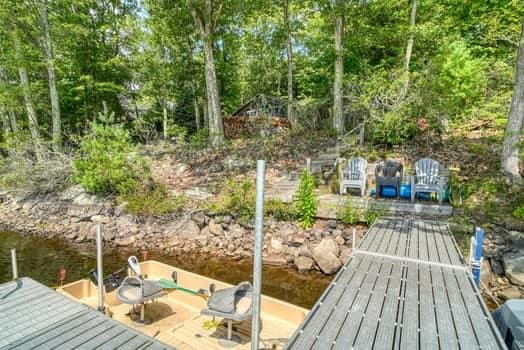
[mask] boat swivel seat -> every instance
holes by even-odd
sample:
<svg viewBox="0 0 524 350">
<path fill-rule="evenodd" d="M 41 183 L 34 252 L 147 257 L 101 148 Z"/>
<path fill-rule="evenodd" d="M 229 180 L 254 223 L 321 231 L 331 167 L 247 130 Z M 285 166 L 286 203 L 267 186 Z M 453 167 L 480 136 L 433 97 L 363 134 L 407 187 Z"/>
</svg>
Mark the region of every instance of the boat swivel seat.
<svg viewBox="0 0 524 350">
<path fill-rule="evenodd" d="M 136 273 L 136 276 L 129 276 L 125 278 L 121 285 L 117 290 L 116 295 L 119 301 L 126 304 L 135 305 L 140 305 L 140 312 L 139 319 L 135 321 L 138 326 L 148 324 L 151 322 L 145 319 L 145 305 L 147 302 L 161 297 L 167 295 L 156 281 L 150 281 L 142 278 L 140 266 L 136 257 L 132 256 L 128 260 L 130 268 Z"/>
<path fill-rule="evenodd" d="M 219 344 L 223 347 L 234 347 L 239 344 L 241 340 L 239 336 L 232 334 L 233 328 L 233 321 L 240 322 L 252 318 L 252 302 L 253 294 L 252 285 L 248 282 L 241 282 L 236 286 L 215 291 L 214 285 L 211 285 L 209 289 L 211 293 L 207 303 L 207 308 L 202 310 L 201 314 L 225 319 L 227 322 L 227 335 L 220 337 Z"/>
</svg>

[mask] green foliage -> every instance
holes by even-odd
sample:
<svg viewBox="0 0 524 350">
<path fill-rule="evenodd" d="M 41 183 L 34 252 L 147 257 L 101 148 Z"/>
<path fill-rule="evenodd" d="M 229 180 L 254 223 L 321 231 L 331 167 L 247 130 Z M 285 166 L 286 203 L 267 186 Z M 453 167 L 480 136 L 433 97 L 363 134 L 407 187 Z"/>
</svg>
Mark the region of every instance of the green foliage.
<svg viewBox="0 0 524 350">
<path fill-rule="evenodd" d="M 413 120 L 406 117 L 399 113 L 389 112 L 384 115 L 382 119 L 373 126 L 371 134 L 373 142 L 376 144 L 381 144 L 389 146 L 400 145 L 414 137 L 416 133 L 416 128 Z"/>
<path fill-rule="evenodd" d="M 242 181 L 228 180 L 221 190 L 220 194 L 208 205 L 208 210 L 209 210 L 221 215 L 233 215 L 238 218 L 243 222 L 249 222 L 254 217 L 255 211 L 255 189 L 251 181 L 247 180 Z"/>
<path fill-rule="evenodd" d="M 523 219 L 524 221 L 524 205 L 517 207 L 512 213 L 514 217 L 518 219 Z"/>
<path fill-rule="evenodd" d="M 342 208 L 341 208 L 338 216 L 342 223 L 349 225 L 353 225 L 361 221 L 361 213 L 360 209 L 357 208 L 350 203 L 352 202 L 348 200 Z"/>
<path fill-rule="evenodd" d="M 118 196 L 116 201 L 120 204 L 125 204 L 125 210 L 130 213 L 137 215 L 141 215 L 146 216 L 168 214 L 178 211 L 185 205 L 185 198 L 181 196 L 174 196 L 170 195 L 164 186 L 157 186 L 152 189 L 144 189 Z"/>
<path fill-rule="evenodd" d="M 364 219 L 367 225 L 370 226 L 375 222 L 377 218 L 384 216 L 387 214 L 387 208 L 385 207 L 376 207 L 374 208 L 368 208 L 365 213 L 364 215 Z"/>
<path fill-rule="evenodd" d="M 178 124 L 172 124 L 167 128 L 167 133 L 169 138 L 176 138 L 178 143 L 179 142 L 185 142 L 188 133 L 188 129 L 185 127 Z"/>
<path fill-rule="evenodd" d="M 203 128 L 199 130 L 194 134 L 189 137 L 189 142 L 192 147 L 196 149 L 203 149 L 207 147 L 209 136 L 209 131 L 207 128 Z"/>
<path fill-rule="evenodd" d="M 432 96 L 440 101 L 440 111 L 450 116 L 461 115 L 464 109 L 472 106 L 481 99 L 485 91 L 487 83 L 485 72 L 485 64 L 481 59 L 473 57 L 471 51 L 463 40 L 457 40 L 443 46 L 440 52 L 436 57 L 433 63 L 433 68 L 434 72 L 431 76 L 430 85 L 438 96 Z"/>
<path fill-rule="evenodd" d="M 128 131 L 116 126 L 109 126 L 93 123 L 91 132 L 81 140 L 78 158 L 74 162 L 74 180 L 91 193 L 104 194 L 125 194 L 138 189 L 149 172 L 144 160 L 135 153 L 137 149 L 130 143 Z"/>
<path fill-rule="evenodd" d="M 300 181 L 298 191 L 297 202 L 296 206 L 297 210 L 299 225 L 304 229 L 312 227 L 314 222 L 314 218 L 316 214 L 317 208 L 317 201 L 316 197 L 314 193 L 315 186 L 315 182 L 314 178 L 311 173 L 306 170 L 304 170 L 300 177 Z"/>
<path fill-rule="evenodd" d="M 264 207 L 265 214 L 271 216 L 275 219 L 281 221 L 288 221 L 293 220 L 297 218 L 297 209 L 293 203 L 286 203 L 280 200 L 276 199 L 270 199 L 265 202 Z"/>
</svg>

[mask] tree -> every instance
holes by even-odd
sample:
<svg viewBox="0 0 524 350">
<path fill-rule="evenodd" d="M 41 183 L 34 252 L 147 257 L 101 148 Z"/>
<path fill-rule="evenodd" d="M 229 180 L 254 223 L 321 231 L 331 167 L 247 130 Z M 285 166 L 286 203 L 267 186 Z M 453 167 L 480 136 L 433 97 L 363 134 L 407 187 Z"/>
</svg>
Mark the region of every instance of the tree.
<svg viewBox="0 0 524 350">
<path fill-rule="evenodd" d="M 294 104 L 293 87 L 293 50 L 291 34 L 291 28 L 289 16 L 290 6 L 290 0 L 284 0 L 284 22 L 286 33 L 287 64 L 287 83 L 288 105 L 287 112 L 289 121 L 293 127 L 297 125 L 296 115 L 295 117 L 293 102 Z"/>
<path fill-rule="evenodd" d="M 522 32 L 520 38 L 517 57 L 515 83 L 512 100 L 503 142 L 502 163 L 502 170 L 510 180 L 518 183 L 522 182 L 522 178 L 520 174 L 519 164 L 520 160 L 519 155 L 519 151 L 521 144 L 521 136 L 524 120 L 524 16 L 522 19 Z"/>
<path fill-rule="evenodd" d="M 35 153 L 37 160 L 41 161 L 42 157 L 41 153 L 42 149 L 37 114 L 34 106 L 33 99 L 31 95 L 31 88 L 26 68 L 24 62 L 20 40 L 17 33 L 15 33 L 14 43 L 18 64 L 18 69 L 21 89 L 23 94 L 24 102 L 28 118 L 28 123 Z"/>
<path fill-rule="evenodd" d="M 44 58 L 48 76 L 49 92 L 51 104 L 52 118 L 52 135 L 53 147 L 55 151 L 60 150 L 62 137 L 61 126 L 61 120 L 59 98 L 56 83 L 56 79 L 53 49 L 53 45 L 51 37 L 47 11 L 47 4 L 46 0 L 39 0 L 40 17 L 43 35 L 43 40 Z"/>
<path fill-rule="evenodd" d="M 186 0 L 192 14 L 196 27 L 202 39 L 204 48 L 205 68 L 206 93 L 208 108 L 208 116 L 209 140 L 212 147 L 220 147 L 224 141 L 223 120 L 221 108 L 213 48 L 213 38 L 215 34 L 216 27 L 223 5 L 223 1 L 201 0 Z"/>
<path fill-rule="evenodd" d="M 344 67 L 344 49 L 343 45 L 344 37 L 344 23 L 345 21 L 343 11 L 344 0 L 333 0 L 334 14 L 335 49 L 335 72 L 333 90 L 333 97 L 334 101 L 333 106 L 333 126 L 339 135 L 344 133 L 345 128 L 343 102 L 343 89 Z"/>
<path fill-rule="evenodd" d="M 414 40 L 414 32 L 416 19 L 417 7 L 417 0 L 413 0 L 412 3 L 410 19 L 410 24 L 407 44 L 405 53 L 404 62 L 404 68 L 405 80 L 402 88 L 401 95 L 403 98 L 406 94 L 408 89 L 409 83 L 409 73 L 410 75 L 409 68 L 413 48 Z"/>
</svg>

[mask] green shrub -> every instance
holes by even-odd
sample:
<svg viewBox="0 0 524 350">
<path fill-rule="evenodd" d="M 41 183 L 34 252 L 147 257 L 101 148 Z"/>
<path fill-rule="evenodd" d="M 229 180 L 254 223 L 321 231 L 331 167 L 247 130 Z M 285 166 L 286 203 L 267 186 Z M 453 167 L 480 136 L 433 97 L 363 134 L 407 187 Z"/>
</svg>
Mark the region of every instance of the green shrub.
<svg viewBox="0 0 524 350">
<path fill-rule="evenodd" d="M 256 197 L 255 189 L 251 181 L 247 180 L 243 181 L 229 180 L 222 189 L 220 194 L 208 205 L 208 209 L 218 214 L 222 215 L 231 214 L 238 218 L 244 222 L 249 222 L 254 217 L 255 211 L 255 195 Z"/>
<path fill-rule="evenodd" d="M 137 215 L 142 215 L 146 216 L 167 214 L 175 212 L 181 209 L 185 202 L 185 198 L 181 196 L 171 196 L 164 186 L 157 186 L 151 190 L 143 190 L 131 193 L 128 193 L 117 197 L 117 202 L 120 204 L 125 204 L 125 210 L 130 213 Z"/>
<path fill-rule="evenodd" d="M 185 142 L 187 136 L 188 130 L 186 127 L 176 124 L 171 124 L 167 129 L 167 134 L 169 138 L 176 138 L 178 142 Z"/>
<path fill-rule="evenodd" d="M 387 214 L 387 209 L 384 207 L 378 207 L 376 208 L 368 208 L 365 213 L 364 215 L 364 219 L 367 225 L 370 226 L 376 221 L 376 219 Z"/>
<path fill-rule="evenodd" d="M 74 160 L 74 174 L 73 179 L 89 192 L 100 194 L 125 194 L 137 190 L 145 177 L 150 173 L 144 159 L 136 155 L 136 148 L 131 144 L 128 132 L 120 127 L 110 126 L 94 123 L 91 132 L 83 138 L 80 144 L 80 153 L 78 158 Z"/>
<path fill-rule="evenodd" d="M 339 218 L 343 224 L 353 225 L 361 221 L 361 214 L 360 210 L 352 205 L 350 201 L 347 201 L 344 206 L 340 209 L 339 216 Z"/>
<path fill-rule="evenodd" d="M 436 57 L 433 63 L 433 68 L 432 79 L 430 82 L 430 87 L 433 91 L 440 101 L 440 109 L 444 114 L 451 115 L 458 115 L 462 113 L 464 109 L 472 106 L 481 99 L 487 84 L 487 79 L 485 73 L 485 66 L 482 60 L 474 57 L 464 41 L 460 40 L 450 42 L 442 47 L 441 51 Z"/>
<path fill-rule="evenodd" d="M 389 112 L 384 114 L 383 118 L 375 123 L 372 127 L 371 134 L 373 143 L 377 144 L 381 144 L 389 146 L 400 145 L 416 136 L 416 127 L 412 118 L 407 118 L 400 113 Z"/>
<path fill-rule="evenodd" d="M 196 149 L 203 149 L 207 147 L 209 136 L 209 131 L 207 128 L 203 128 L 199 130 L 194 134 L 189 137 L 189 142 L 192 147 Z"/>
<path fill-rule="evenodd" d="M 520 219 L 524 219 L 524 205 L 517 207 L 512 213 L 515 218 Z"/>
<path fill-rule="evenodd" d="M 264 206 L 265 214 L 271 216 L 275 219 L 281 221 L 286 221 L 293 220 L 297 218 L 297 210 L 295 206 L 291 203 L 286 203 L 280 200 L 276 199 L 271 199 L 266 201 Z"/>
<path fill-rule="evenodd" d="M 298 191 L 297 212 L 299 222 L 299 226 L 305 229 L 312 227 L 314 222 L 314 218 L 317 210 L 317 201 L 314 192 L 315 186 L 315 182 L 314 178 L 309 171 L 305 170 L 301 175 L 300 180 Z"/>
</svg>

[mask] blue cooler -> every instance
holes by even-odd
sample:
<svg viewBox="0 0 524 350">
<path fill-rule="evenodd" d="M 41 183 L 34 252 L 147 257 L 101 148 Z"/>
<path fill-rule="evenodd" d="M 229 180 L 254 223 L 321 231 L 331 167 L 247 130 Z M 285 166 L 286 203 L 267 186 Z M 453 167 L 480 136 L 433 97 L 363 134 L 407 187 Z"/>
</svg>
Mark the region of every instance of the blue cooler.
<svg viewBox="0 0 524 350">
<path fill-rule="evenodd" d="M 404 183 L 400 185 L 400 197 L 404 199 L 411 199 L 411 187 L 410 183 Z"/>
<path fill-rule="evenodd" d="M 393 186 L 384 186 L 382 187 L 381 196 L 391 198 L 397 197 L 397 192 L 395 187 Z"/>
</svg>

